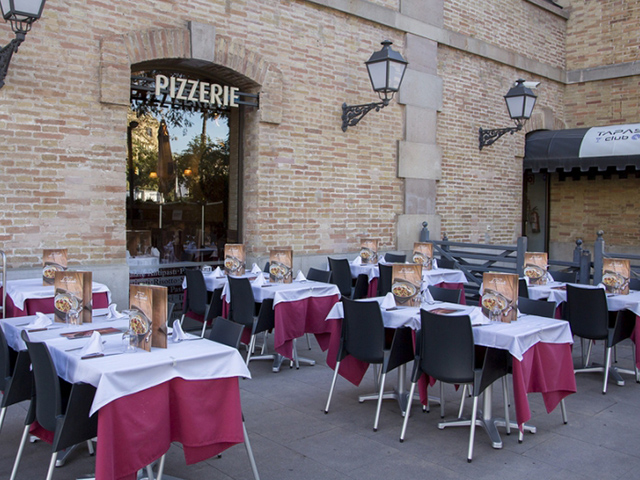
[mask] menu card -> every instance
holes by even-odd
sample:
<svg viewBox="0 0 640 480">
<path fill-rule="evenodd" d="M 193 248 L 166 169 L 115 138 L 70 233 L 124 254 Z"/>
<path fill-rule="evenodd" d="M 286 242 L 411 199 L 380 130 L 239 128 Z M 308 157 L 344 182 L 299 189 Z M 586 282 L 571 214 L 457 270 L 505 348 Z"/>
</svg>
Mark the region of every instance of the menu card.
<svg viewBox="0 0 640 480">
<path fill-rule="evenodd" d="M 429 242 L 415 242 L 414 245 L 412 257 L 414 263 L 422 265 L 423 269 L 430 270 L 432 269 L 433 253 L 433 244 Z"/>
<path fill-rule="evenodd" d="M 524 274 L 529 280 L 529 285 L 546 285 L 547 281 L 548 257 L 548 253 L 534 252 L 525 252 L 524 259 Z"/>
<path fill-rule="evenodd" d="M 57 322 L 66 323 L 66 313 L 73 309 L 79 312 L 77 322 L 79 324 L 92 322 L 92 272 L 64 271 L 56 271 L 54 277 L 54 320 Z"/>
<path fill-rule="evenodd" d="M 55 272 L 67 270 L 67 249 L 43 249 L 43 285 L 45 286 L 54 284 Z"/>
<path fill-rule="evenodd" d="M 483 273 L 483 292 L 481 300 L 482 309 L 482 313 L 491 320 L 507 323 L 517 320 L 517 302 L 518 296 L 519 278 L 517 274 L 501 273 Z"/>
<path fill-rule="evenodd" d="M 603 261 L 603 271 L 602 282 L 605 286 L 607 292 L 610 293 L 626 295 L 629 294 L 629 282 L 631 274 L 630 260 L 626 259 L 615 259 L 605 258 Z"/>
<path fill-rule="evenodd" d="M 167 348 L 167 287 L 147 285 L 130 285 L 130 329 L 138 334 L 138 347 L 149 352 L 152 347 Z"/>
<path fill-rule="evenodd" d="M 243 244 L 226 244 L 225 249 L 224 270 L 227 275 L 236 276 L 242 276 L 245 272 L 245 249 Z"/>
<path fill-rule="evenodd" d="M 392 264 L 392 285 L 391 290 L 394 296 L 397 305 L 410 306 L 420 306 L 420 298 L 419 294 L 421 290 L 422 276 L 422 265 L 414 264 Z"/>
<path fill-rule="evenodd" d="M 366 238 L 361 240 L 360 257 L 363 264 L 376 264 L 378 261 L 378 239 L 368 239 Z"/>
<path fill-rule="evenodd" d="M 291 247 L 284 248 L 275 249 L 270 252 L 269 269 L 269 278 L 272 283 L 291 283 L 293 279 L 292 272 L 292 268 L 293 252 Z"/>
</svg>

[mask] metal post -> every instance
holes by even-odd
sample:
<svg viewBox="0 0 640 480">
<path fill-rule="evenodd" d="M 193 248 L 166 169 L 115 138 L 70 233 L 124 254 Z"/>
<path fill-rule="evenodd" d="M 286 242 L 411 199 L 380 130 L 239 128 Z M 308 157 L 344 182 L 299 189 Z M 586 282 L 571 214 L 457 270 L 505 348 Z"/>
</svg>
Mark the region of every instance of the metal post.
<svg viewBox="0 0 640 480">
<path fill-rule="evenodd" d="M 582 246 L 583 242 L 582 239 L 577 239 L 575 243 L 576 243 L 576 247 L 574 248 L 573 257 L 573 262 L 577 264 L 579 263 L 582 255 Z"/>
<path fill-rule="evenodd" d="M 522 236 L 517 239 L 516 270 L 517 273 L 521 278 L 524 274 L 524 262 L 525 254 L 527 250 L 527 246 L 528 244 L 526 236 Z"/>
<path fill-rule="evenodd" d="M 590 281 L 591 253 L 587 250 L 582 250 L 581 255 L 579 262 L 580 267 L 579 271 L 578 280 L 579 283 L 588 285 Z M 598 285 L 597 284 L 594 280 L 594 284 Z"/>
<path fill-rule="evenodd" d="M 427 242 L 429 239 L 430 233 L 428 229 L 428 221 L 427 223 L 426 221 L 422 223 L 422 227 L 423 227 L 420 233 L 419 240 L 421 242 Z"/>
<path fill-rule="evenodd" d="M 593 284 L 596 285 L 601 283 L 602 277 L 603 263 L 605 243 L 603 236 L 605 232 L 601 230 L 597 232 L 597 238 L 595 242 L 594 249 L 594 259 Z"/>
</svg>

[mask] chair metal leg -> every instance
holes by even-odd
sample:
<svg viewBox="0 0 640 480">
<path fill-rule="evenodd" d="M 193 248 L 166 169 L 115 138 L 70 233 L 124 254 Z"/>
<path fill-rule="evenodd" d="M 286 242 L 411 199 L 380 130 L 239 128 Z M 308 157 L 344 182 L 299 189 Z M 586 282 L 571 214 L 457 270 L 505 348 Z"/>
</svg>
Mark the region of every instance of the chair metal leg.
<svg viewBox="0 0 640 480">
<path fill-rule="evenodd" d="M 162 480 L 162 479 L 164 468 L 166 458 L 166 454 L 163 454 L 160 459 L 159 461 L 158 472 L 156 479 L 157 480 Z"/>
<path fill-rule="evenodd" d="M 402 427 L 399 441 L 403 443 L 409 418 L 410 414 L 411 406 L 413 402 L 411 400 L 407 403 L 407 407 L 405 413 Z M 412 399 L 414 394 L 415 390 L 416 383 L 412 382 L 410 389 L 409 395 L 408 399 Z"/>
<path fill-rule="evenodd" d="M 185 315 L 186 314 L 182 314 L 182 316 L 180 318 L 180 325 L 183 326 Z"/>
<path fill-rule="evenodd" d="M 247 430 L 243 420 L 243 431 L 245 448 L 246 448 L 254 478 L 254 480 L 260 480 L 260 479 L 252 449 L 250 443 Z"/>
<path fill-rule="evenodd" d="M 305 334 L 306 338 L 309 351 L 310 350 L 311 350 L 310 340 L 309 333 L 307 333 Z"/>
<path fill-rule="evenodd" d="M 609 348 L 606 348 L 604 374 L 604 378 L 603 389 L 602 393 L 606 395 L 609 374 L 609 370 L 611 361 L 611 347 L 607 347 Z"/>
<path fill-rule="evenodd" d="M 463 413 L 464 408 L 464 404 L 466 396 L 468 385 L 464 384 L 462 389 L 462 393 L 461 397 L 460 406 L 458 414 L 458 418 L 461 418 Z"/>
<path fill-rule="evenodd" d="M 444 409 L 444 383 L 440 381 L 440 414 L 441 418 L 444 418 L 445 414 Z"/>
<path fill-rule="evenodd" d="M 1 431 L 3 426 L 4 420 L 6 416 L 7 407 L 2 407 L 0 410 L 0 433 Z"/>
<path fill-rule="evenodd" d="M 95 453 L 92 440 L 87 440 L 87 446 L 89 453 L 90 456 L 93 456 Z"/>
<path fill-rule="evenodd" d="M 203 321 L 203 325 L 201 333 L 201 338 L 204 338 L 205 332 L 207 326 L 207 322 L 205 321 Z"/>
<path fill-rule="evenodd" d="M 336 365 L 332 381 L 328 398 L 327 403 L 325 407 L 324 412 L 326 414 L 328 413 L 331 400 L 338 374 L 339 367 L 341 362 L 339 360 L 336 364 Z"/>
<path fill-rule="evenodd" d="M 17 471 L 26 442 L 29 435 L 29 431 L 30 425 L 25 425 L 23 433 L 19 447 L 13 467 L 11 475 L 9 480 L 15 480 Z"/>
<path fill-rule="evenodd" d="M 58 452 L 54 452 L 51 457 L 49 466 L 47 474 L 46 480 L 51 480 L 52 478 L 54 469 L 56 464 L 56 460 L 58 455 Z"/>
<path fill-rule="evenodd" d="M 592 347 L 593 345 L 593 341 L 589 340 L 586 358 L 586 362 L 584 364 L 585 369 L 589 364 Z"/>
<path fill-rule="evenodd" d="M 563 422 L 565 424 L 569 423 L 568 422 L 566 408 L 565 403 L 563 398 L 560 403 L 562 416 Z"/>
<path fill-rule="evenodd" d="M 467 459 L 469 463 L 472 461 L 475 432 L 478 404 L 478 396 L 474 396 L 473 403 L 472 415 L 471 419 L 470 432 L 468 452 L 468 456 Z"/>
<path fill-rule="evenodd" d="M 383 373 L 381 379 L 381 383 L 379 391 L 378 400 L 375 417 L 373 430 L 377 432 L 378 426 L 380 413 L 382 404 L 384 389 L 385 381 L 386 377 L 386 373 Z"/>
<path fill-rule="evenodd" d="M 504 412 L 506 434 L 510 436 L 511 430 L 510 419 L 509 415 L 508 388 L 506 380 L 507 376 L 506 375 L 502 377 L 503 394 Z"/>
<path fill-rule="evenodd" d="M 248 366 L 251 359 L 251 356 L 255 347 L 256 336 L 252 334 L 251 339 L 249 345 L 247 349 L 246 365 Z"/>
<path fill-rule="evenodd" d="M 265 331 L 263 337 L 263 342 L 261 350 L 261 355 L 265 355 L 267 345 L 268 335 L 268 331 Z"/>
</svg>

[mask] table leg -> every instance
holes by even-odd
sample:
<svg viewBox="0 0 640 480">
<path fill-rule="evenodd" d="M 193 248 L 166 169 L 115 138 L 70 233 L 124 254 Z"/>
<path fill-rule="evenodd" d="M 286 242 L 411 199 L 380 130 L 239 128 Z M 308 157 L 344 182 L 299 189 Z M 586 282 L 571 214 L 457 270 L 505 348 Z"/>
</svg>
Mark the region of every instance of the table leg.
<svg viewBox="0 0 640 480">
<path fill-rule="evenodd" d="M 409 392 L 406 388 L 406 364 L 403 364 L 397 367 L 398 377 L 396 387 L 392 390 L 384 392 L 382 396 L 383 400 L 390 399 L 396 399 L 401 410 L 402 416 L 404 416 L 406 412 L 409 399 Z M 358 397 L 359 402 L 362 403 L 369 400 L 373 400 L 377 401 L 379 394 L 377 393 L 373 393 L 369 394 L 365 394 Z M 419 394 L 414 394 L 414 400 L 419 400 Z"/>
</svg>

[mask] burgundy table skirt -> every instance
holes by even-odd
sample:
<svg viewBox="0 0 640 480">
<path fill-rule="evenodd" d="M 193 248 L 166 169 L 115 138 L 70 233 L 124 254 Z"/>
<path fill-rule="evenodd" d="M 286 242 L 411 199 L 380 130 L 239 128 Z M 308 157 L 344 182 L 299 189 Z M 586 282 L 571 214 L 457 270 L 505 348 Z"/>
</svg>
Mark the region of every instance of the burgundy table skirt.
<svg viewBox="0 0 640 480">
<path fill-rule="evenodd" d="M 11 297 L 7 295 L 6 300 L 7 318 L 14 317 L 29 316 L 34 315 L 38 312 L 46 314 L 54 313 L 54 298 L 27 299 L 24 305 L 24 309 L 20 309 L 15 306 Z M 109 308 L 109 301 L 107 292 L 102 292 L 92 294 L 92 304 L 93 308 Z"/>
<path fill-rule="evenodd" d="M 461 304 L 466 305 L 465 292 L 463 283 L 454 283 L 442 282 L 434 286 L 442 288 L 451 289 L 461 289 Z M 377 290 L 379 277 L 375 277 L 368 283 L 368 291 L 367 295 L 369 299 L 378 296 Z"/>
<path fill-rule="evenodd" d="M 238 377 L 210 380 L 187 380 L 176 378 L 146 390 L 117 399 L 100 409 L 98 413 L 98 440 L 96 446 L 96 480 L 135 479 L 137 471 L 161 457 L 169 448 L 171 442 L 179 442 L 183 445 L 186 464 L 193 464 L 215 456 L 229 447 L 244 441 Z M 30 432 L 51 444 L 53 434 L 34 424 Z"/>
</svg>

